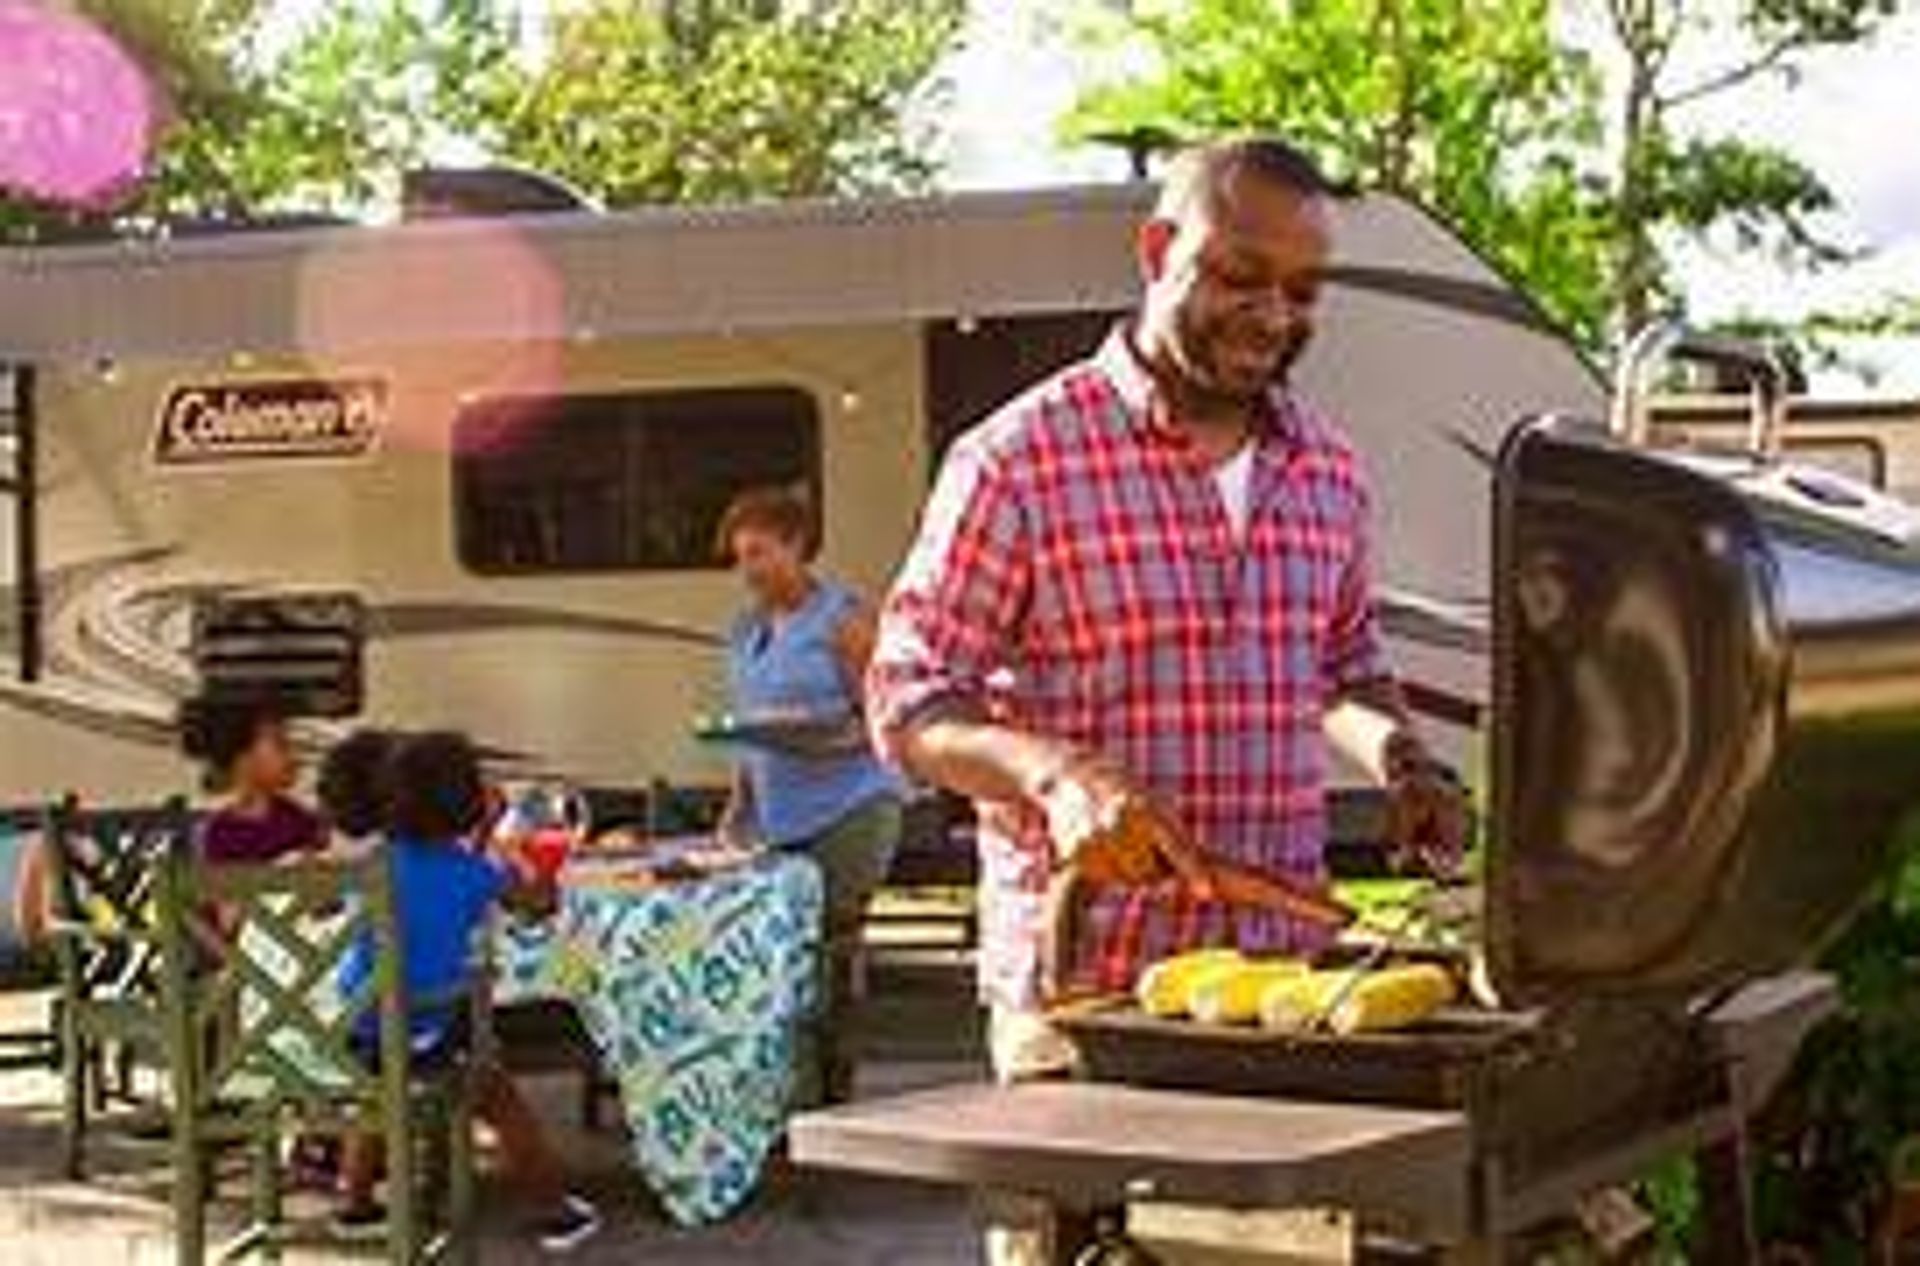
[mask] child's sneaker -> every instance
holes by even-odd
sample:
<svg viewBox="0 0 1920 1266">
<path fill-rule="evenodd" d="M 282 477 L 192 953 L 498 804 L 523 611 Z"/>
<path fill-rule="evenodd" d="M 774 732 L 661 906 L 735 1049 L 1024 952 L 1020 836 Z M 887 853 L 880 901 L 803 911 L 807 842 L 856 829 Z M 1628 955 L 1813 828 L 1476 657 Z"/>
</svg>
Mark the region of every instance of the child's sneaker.
<svg viewBox="0 0 1920 1266">
<path fill-rule="evenodd" d="M 548 1253 L 561 1254 L 569 1252 L 588 1241 L 601 1229 L 602 1221 L 598 1209 L 589 1201 L 577 1195 L 567 1194 L 554 1210 L 536 1223 L 535 1230 L 540 1247 Z"/>
</svg>

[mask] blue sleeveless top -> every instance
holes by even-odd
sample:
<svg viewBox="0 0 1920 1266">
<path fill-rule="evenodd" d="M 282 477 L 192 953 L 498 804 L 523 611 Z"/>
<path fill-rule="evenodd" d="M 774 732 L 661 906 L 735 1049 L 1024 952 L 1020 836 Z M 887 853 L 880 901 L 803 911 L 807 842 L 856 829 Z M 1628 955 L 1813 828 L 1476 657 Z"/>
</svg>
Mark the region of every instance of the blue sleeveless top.
<svg viewBox="0 0 1920 1266">
<path fill-rule="evenodd" d="M 729 679 L 735 711 L 747 716 L 766 711 L 802 711 L 825 720 L 854 717 L 858 705 L 849 690 L 835 646 L 836 632 L 858 605 L 853 593 L 842 586 L 823 580 L 801 606 L 777 624 L 760 611 L 747 612 L 736 621 L 729 637 Z M 825 831 L 849 813 L 881 795 L 900 795 L 901 788 L 893 773 L 865 748 L 843 754 L 814 756 L 787 753 L 756 745 L 742 745 L 738 754 L 752 796 L 752 822 L 763 841 L 778 846 L 800 843 Z"/>
</svg>

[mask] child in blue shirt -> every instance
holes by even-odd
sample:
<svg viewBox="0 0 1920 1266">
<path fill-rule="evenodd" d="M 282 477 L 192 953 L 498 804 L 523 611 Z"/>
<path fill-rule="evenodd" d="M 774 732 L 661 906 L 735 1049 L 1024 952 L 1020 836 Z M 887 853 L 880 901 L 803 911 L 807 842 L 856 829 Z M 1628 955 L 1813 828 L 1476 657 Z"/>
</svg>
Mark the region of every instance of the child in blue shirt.
<svg viewBox="0 0 1920 1266">
<path fill-rule="evenodd" d="M 363 727 L 352 732 L 329 749 L 319 768 L 316 781 L 316 799 L 332 833 L 344 851 L 356 856 L 377 845 L 386 827 L 386 792 L 387 766 L 403 735 L 393 730 Z"/>
<path fill-rule="evenodd" d="M 528 883 L 514 870 L 468 845 L 488 819 L 491 801 L 474 747 L 463 735 L 432 733 L 391 740 L 383 779 L 386 843 L 399 926 L 413 1066 L 431 1068 L 464 1054 L 466 1003 L 458 994 L 468 982 L 473 941 L 496 903 L 538 911 L 551 910 L 552 890 Z M 476 1115 L 495 1132 L 514 1183 L 544 1212 L 535 1231 L 543 1248 L 560 1253 L 575 1247 L 598 1231 L 600 1216 L 591 1204 L 566 1189 L 560 1164 L 539 1123 L 510 1077 L 496 1064 L 480 1068 Z M 336 1221 L 350 1232 L 383 1226 L 384 1214 L 372 1197 L 378 1142 L 369 1136 L 350 1136 L 342 1165 L 346 1202 Z M 339 967 L 342 996 L 354 997 L 371 977 L 376 950 L 369 932 L 363 932 Z M 377 1016 L 364 1014 L 352 1038 L 359 1053 L 371 1066 L 378 1063 Z"/>
</svg>

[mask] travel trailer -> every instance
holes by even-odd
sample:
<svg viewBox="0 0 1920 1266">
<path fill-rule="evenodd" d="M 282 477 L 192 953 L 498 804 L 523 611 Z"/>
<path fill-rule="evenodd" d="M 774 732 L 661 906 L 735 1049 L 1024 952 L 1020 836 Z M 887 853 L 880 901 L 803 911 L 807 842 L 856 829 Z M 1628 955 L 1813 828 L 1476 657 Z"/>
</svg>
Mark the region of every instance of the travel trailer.
<svg viewBox="0 0 1920 1266">
<path fill-rule="evenodd" d="M 1 530 L 0 802 L 26 802 L 70 786 L 100 798 L 146 797 L 184 785 L 170 722 L 195 673 L 188 649 L 195 605 L 219 594 L 317 592 L 355 597 L 365 610 L 367 719 L 469 729 L 518 770 L 613 787 L 716 780 L 724 756 L 693 737 L 693 720 L 722 701 L 719 640 L 742 596 L 712 555 L 719 509 L 746 485 L 802 484 L 817 498 L 828 570 L 872 592 L 883 588 L 907 541 L 943 443 L 1044 372 L 1092 348 L 1136 293 L 1130 236 L 1149 196 L 1138 186 L 910 200 L 481 219 L 0 251 Z M 1306 391 L 1347 425 L 1373 472 L 1391 639 L 1400 665 L 1437 710 L 1483 699 L 1488 462 L 1511 423 L 1542 411 L 1603 415 L 1604 384 L 1545 320 L 1442 225 L 1412 204 L 1371 196 L 1343 208 L 1338 267 L 1302 377 Z"/>
<path fill-rule="evenodd" d="M 1795 399 L 1789 403 L 1789 425 L 1783 445 L 1792 460 L 1828 469 L 1862 483 L 1885 490 L 1911 504 L 1920 504 L 1920 400 L 1876 399 Z M 1737 445 L 1745 439 L 1749 411 L 1739 402 L 1721 397 L 1672 397 L 1653 404 L 1654 435 L 1663 442 L 1680 442 L 1703 447 Z"/>
</svg>

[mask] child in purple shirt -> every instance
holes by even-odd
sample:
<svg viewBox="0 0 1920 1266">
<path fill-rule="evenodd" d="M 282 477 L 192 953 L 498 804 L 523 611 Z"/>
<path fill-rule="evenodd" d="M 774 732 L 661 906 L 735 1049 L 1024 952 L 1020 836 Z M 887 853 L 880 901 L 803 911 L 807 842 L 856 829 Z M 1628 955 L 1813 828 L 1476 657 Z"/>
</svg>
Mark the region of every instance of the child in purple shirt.
<svg viewBox="0 0 1920 1266">
<path fill-rule="evenodd" d="M 320 817 L 291 796 L 299 775 L 299 762 L 292 748 L 284 716 L 267 701 L 192 700 L 182 708 L 179 737 L 187 755 L 204 763 L 208 788 L 223 799 L 202 821 L 194 839 L 199 858 L 212 865 L 267 864 L 325 849 L 330 833 Z M 296 1141 L 290 1161 L 299 1181 L 310 1186 L 330 1183 L 337 1161 L 327 1139 L 305 1136 Z M 228 912 L 215 907 L 205 913 L 224 936 L 232 936 L 233 922 Z"/>
<path fill-rule="evenodd" d="M 283 715 L 266 701 L 196 700 L 183 709 L 181 725 L 182 743 L 187 754 L 205 763 L 210 788 L 222 796 L 222 802 L 205 818 L 196 839 L 203 860 L 218 864 L 259 864 L 325 848 L 328 834 L 320 817 L 291 796 L 300 771 Z"/>
</svg>

